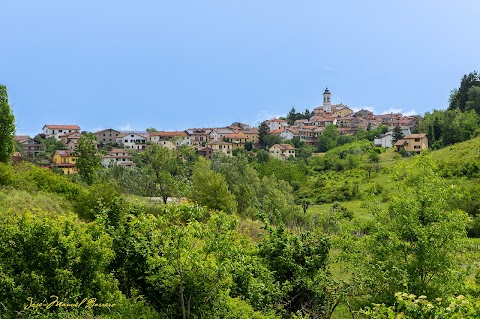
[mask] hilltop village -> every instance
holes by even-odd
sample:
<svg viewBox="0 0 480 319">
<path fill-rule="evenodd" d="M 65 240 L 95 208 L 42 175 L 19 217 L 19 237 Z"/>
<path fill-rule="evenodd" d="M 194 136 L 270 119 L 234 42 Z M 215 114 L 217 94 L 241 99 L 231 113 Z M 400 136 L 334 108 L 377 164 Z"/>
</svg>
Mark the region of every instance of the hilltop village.
<svg viewBox="0 0 480 319">
<path fill-rule="evenodd" d="M 250 127 L 249 125 L 236 122 L 224 127 L 208 128 L 191 128 L 180 131 L 158 131 L 154 130 L 125 132 L 110 128 L 94 132 L 96 147 L 103 151 L 102 164 L 105 168 L 112 164 L 127 166 L 134 166 L 133 153 L 142 151 L 154 143 L 170 149 L 186 146 L 194 147 L 201 156 L 210 160 L 215 152 L 221 152 L 230 157 L 236 150 L 249 150 L 263 147 L 259 143 L 263 124 L 267 135 L 276 135 L 278 142 L 267 148 L 271 157 L 284 160 L 295 156 L 295 146 L 287 142 L 295 139 L 313 147 L 328 125 L 335 125 L 340 135 L 353 135 L 360 130 L 369 131 L 381 126 L 385 128 L 383 134 L 376 136 L 375 145 L 386 148 L 394 146 L 399 150 L 403 148 L 409 151 L 419 152 L 428 147 L 428 137 L 424 134 L 410 134 L 418 120 L 418 116 L 406 116 L 396 113 L 377 115 L 365 109 L 355 112 L 344 104 L 331 104 L 331 92 L 326 88 L 323 94 L 323 104 L 304 114 L 297 113 L 297 118 L 293 108 L 288 118 L 276 118 L 265 121 L 258 127 Z M 77 174 L 75 149 L 81 136 L 86 133 L 77 125 L 45 124 L 41 133 L 34 137 L 21 135 L 14 137 L 19 147 L 14 157 L 35 157 L 45 153 L 47 147 L 53 153 L 49 167 L 62 170 L 64 174 Z M 401 131 L 402 139 L 397 142 L 394 138 L 394 128 Z M 47 146 L 46 140 L 55 141 Z"/>
</svg>

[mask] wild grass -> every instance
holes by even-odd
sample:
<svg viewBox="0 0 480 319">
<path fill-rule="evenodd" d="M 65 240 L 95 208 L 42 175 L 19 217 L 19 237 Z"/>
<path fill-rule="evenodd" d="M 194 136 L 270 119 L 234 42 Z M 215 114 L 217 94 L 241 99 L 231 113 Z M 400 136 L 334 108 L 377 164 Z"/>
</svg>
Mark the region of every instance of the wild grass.
<svg viewBox="0 0 480 319">
<path fill-rule="evenodd" d="M 72 204 L 62 196 L 57 194 L 42 192 L 36 192 L 14 189 L 9 187 L 0 188 L 0 208 L 4 211 L 8 210 L 22 212 L 28 211 L 33 212 L 39 211 L 56 213 L 61 214 L 69 213 L 73 212 Z"/>
</svg>

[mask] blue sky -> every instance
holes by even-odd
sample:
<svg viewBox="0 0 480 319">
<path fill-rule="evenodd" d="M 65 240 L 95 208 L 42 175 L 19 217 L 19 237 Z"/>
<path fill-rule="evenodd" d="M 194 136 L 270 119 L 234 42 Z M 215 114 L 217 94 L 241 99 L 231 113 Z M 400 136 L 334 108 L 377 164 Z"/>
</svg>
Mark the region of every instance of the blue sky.
<svg viewBox="0 0 480 319">
<path fill-rule="evenodd" d="M 355 109 L 372 108 L 377 114 L 394 110 L 419 114 L 436 109 L 446 108 L 450 91 L 458 86 L 462 75 L 480 69 L 480 44 L 477 35 L 480 2 L 476 0 L 330 1 L 252 0 L 232 1 L 90 0 L 0 0 L 0 82 L 7 86 L 19 133 L 34 134 L 40 132 L 44 124 L 77 124 L 87 131 L 105 128 L 143 130 L 148 127 L 166 130 L 227 125 L 235 121 L 251 124 L 287 113 L 293 105 L 298 110 L 312 109 L 322 103 L 322 94 L 326 85 L 331 90 L 333 103 L 343 103 Z"/>
</svg>

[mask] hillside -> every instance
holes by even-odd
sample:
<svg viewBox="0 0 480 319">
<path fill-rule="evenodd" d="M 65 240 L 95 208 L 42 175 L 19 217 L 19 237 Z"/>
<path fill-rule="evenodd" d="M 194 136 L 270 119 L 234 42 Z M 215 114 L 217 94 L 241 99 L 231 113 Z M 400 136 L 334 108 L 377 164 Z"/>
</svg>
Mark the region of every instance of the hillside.
<svg viewBox="0 0 480 319">
<path fill-rule="evenodd" d="M 13 318 L 24 305 L 26 298 L 42 299 L 58 293 L 64 300 L 96 296 L 102 303 L 115 304 L 111 309 L 49 311 L 40 308 L 30 312 L 38 317 L 58 318 L 68 314 L 73 318 L 92 314 L 105 318 L 127 318 L 190 317 L 238 318 L 305 318 L 308 312 L 315 318 L 350 318 L 352 309 L 356 311 L 374 302 L 390 304 L 399 290 L 436 297 L 450 298 L 456 294 L 474 294 L 479 290 L 474 276 L 478 270 L 478 239 L 465 237 L 465 229 L 477 238 L 476 221 L 457 209 L 476 215 L 478 204 L 478 138 L 424 155 L 402 158 L 391 150 L 381 151 L 364 140 L 346 145 L 315 158 L 283 162 L 275 160 L 257 161 L 242 157 L 234 158 L 220 157 L 209 161 L 195 158 L 185 163 L 185 187 L 189 186 L 190 202 L 175 205 L 154 202 L 132 191 L 143 185 L 148 167 L 125 170 L 119 168 L 102 170 L 92 185 L 85 184 L 78 178 L 59 175 L 27 163 L 11 166 L 0 164 L 0 273 L 0 286 L 11 287 L 0 291 L 6 308 L 0 309 L 0 316 Z M 303 214 L 301 207 L 303 193 L 314 203 Z M 417 269 L 423 269 L 432 281 L 424 282 Z"/>
</svg>

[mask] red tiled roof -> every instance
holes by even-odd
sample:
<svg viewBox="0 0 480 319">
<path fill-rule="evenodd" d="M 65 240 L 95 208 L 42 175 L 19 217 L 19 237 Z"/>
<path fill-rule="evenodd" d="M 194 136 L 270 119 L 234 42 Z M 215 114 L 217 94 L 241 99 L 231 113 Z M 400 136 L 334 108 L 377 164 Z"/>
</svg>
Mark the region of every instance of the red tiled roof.
<svg viewBox="0 0 480 319">
<path fill-rule="evenodd" d="M 50 129 L 69 129 L 80 130 L 80 127 L 77 125 L 46 125 L 43 127 L 46 127 Z"/>
<path fill-rule="evenodd" d="M 246 135 L 240 132 L 241 133 L 234 133 L 225 135 L 226 138 L 249 138 Z"/>
</svg>

